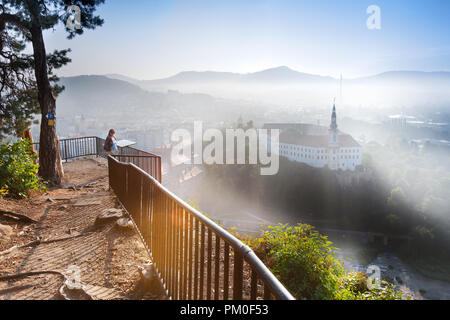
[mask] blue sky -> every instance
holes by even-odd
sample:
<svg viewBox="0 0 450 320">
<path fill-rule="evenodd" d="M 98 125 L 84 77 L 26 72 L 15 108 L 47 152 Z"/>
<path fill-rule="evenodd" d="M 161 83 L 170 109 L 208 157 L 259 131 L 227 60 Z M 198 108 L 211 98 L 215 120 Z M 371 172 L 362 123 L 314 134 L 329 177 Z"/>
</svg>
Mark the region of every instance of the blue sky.
<svg viewBox="0 0 450 320">
<path fill-rule="evenodd" d="M 66 40 L 62 27 L 45 34 L 48 51 L 58 48 L 72 48 L 71 58 L 73 62 L 60 71 L 61 75 L 95 74 L 118 73 L 141 79 L 152 79 L 166 77 L 182 71 L 191 70 L 203 71 L 208 70 L 246 73 L 282 65 L 288 66 L 299 71 L 335 76 L 354 77 L 374 74 L 390 70 L 450 71 L 450 0 L 322 0 L 307 1 L 261 0 L 192 0 L 188 1 L 162 0 L 107 0 L 97 11 L 105 21 L 104 26 L 73 40 Z M 369 5 L 378 5 L 381 10 L 381 30 L 369 30 L 366 26 L 367 15 L 366 10 Z"/>
</svg>

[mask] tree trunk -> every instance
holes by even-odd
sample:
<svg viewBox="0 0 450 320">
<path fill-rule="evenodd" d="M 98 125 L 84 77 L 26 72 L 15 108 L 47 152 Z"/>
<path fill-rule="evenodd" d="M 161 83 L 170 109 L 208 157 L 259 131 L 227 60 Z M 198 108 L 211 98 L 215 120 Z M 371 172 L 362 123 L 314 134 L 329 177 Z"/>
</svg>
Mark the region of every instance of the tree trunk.
<svg viewBox="0 0 450 320">
<path fill-rule="evenodd" d="M 59 142 L 56 133 L 56 129 L 55 125 L 49 127 L 47 116 L 48 112 L 56 115 L 56 103 L 48 77 L 48 71 L 46 57 L 46 53 L 41 26 L 39 21 L 34 21 L 31 30 L 35 64 L 35 74 L 38 90 L 38 97 L 41 110 L 40 142 L 39 155 L 39 175 L 44 179 L 55 185 L 60 184 L 63 176 L 62 168 L 59 151 Z M 39 19 L 39 13 L 34 18 Z"/>
</svg>

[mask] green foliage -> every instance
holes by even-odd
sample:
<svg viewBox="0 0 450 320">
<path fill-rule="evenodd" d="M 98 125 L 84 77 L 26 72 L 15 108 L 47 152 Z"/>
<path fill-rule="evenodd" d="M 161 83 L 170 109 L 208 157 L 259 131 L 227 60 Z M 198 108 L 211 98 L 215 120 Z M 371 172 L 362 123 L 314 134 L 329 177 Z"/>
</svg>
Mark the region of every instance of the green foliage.
<svg viewBox="0 0 450 320">
<path fill-rule="evenodd" d="M 0 77 L 1 81 L 0 92 L 0 138 L 10 135 L 22 136 L 22 133 L 29 128 L 32 123 L 38 123 L 33 117 L 40 112 L 40 107 L 38 99 L 38 89 L 34 74 L 34 56 L 26 52 L 26 44 L 29 39 L 20 32 L 21 29 L 16 29 L 11 26 L 3 26 L 0 24 Z M 52 85 L 53 94 L 56 96 L 65 88 L 56 83 L 59 79 L 54 73 L 54 69 L 59 69 L 70 61 L 66 54 L 71 50 L 60 50 L 47 55 L 47 63 L 49 79 Z"/>
<path fill-rule="evenodd" d="M 303 224 L 299 224 L 294 227 L 280 224 L 274 227 L 270 227 L 261 238 L 256 239 L 254 243 L 255 251 L 268 265 L 268 266 L 293 295 L 299 299 L 334 299 L 338 298 L 339 286 L 339 279 L 345 274 L 342 266 L 334 256 L 332 244 L 325 236 L 322 236 L 309 225 Z"/>
<path fill-rule="evenodd" d="M 396 290 L 395 289 L 393 284 L 387 281 L 381 279 L 378 288 L 369 289 L 368 285 L 368 274 L 361 272 L 349 272 L 343 279 L 341 286 L 345 288 L 351 292 L 351 296 L 350 299 L 355 300 L 401 300 L 403 297 L 401 292 Z"/>
<path fill-rule="evenodd" d="M 384 229 L 392 233 L 408 235 L 412 237 L 412 246 L 414 250 L 404 253 L 404 258 L 426 260 L 437 257 L 442 261 L 448 261 L 450 257 L 448 249 L 450 242 L 450 221 L 447 214 L 450 203 L 450 167 L 448 163 L 448 154 L 437 152 L 416 153 L 414 149 L 405 149 L 393 144 L 366 150 L 372 156 L 374 167 L 374 176 L 380 181 L 380 185 L 390 189 L 390 193 L 386 197 L 386 208 L 383 219 L 378 220 L 384 224 Z"/>
<path fill-rule="evenodd" d="M 14 143 L 7 143 L 0 146 L 0 194 L 7 194 L 23 198 L 28 196 L 30 190 L 41 190 L 45 188 L 45 186 L 37 175 L 38 167 L 34 162 L 36 160 L 36 156 L 31 152 L 32 150 L 30 143 L 26 140 L 20 140 Z"/>
<path fill-rule="evenodd" d="M 388 300 L 401 299 L 402 295 L 394 289 L 393 285 L 386 281 L 382 280 L 378 289 L 369 289 L 367 285 L 368 276 L 363 273 L 345 273 L 342 265 L 335 257 L 333 243 L 324 236 L 320 235 L 312 226 L 305 224 L 299 224 L 294 227 L 282 224 L 269 228 L 263 233 L 262 237 L 252 240 L 249 244 L 254 248 L 255 252 L 266 264 L 277 277 L 297 299 L 344 300 L 352 299 L 359 300 Z"/>
<path fill-rule="evenodd" d="M 39 107 L 36 84 L 32 75 L 33 67 L 33 59 L 31 55 L 23 53 L 26 47 L 25 42 L 19 35 L 12 30 L 0 28 L 0 77 L 2 85 L 0 87 L 0 139 L 8 135 L 16 135 L 20 136 L 30 125 L 34 114 L 39 112 Z"/>
<path fill-rule="evenodd" d="M 8 194 L 8 188 L 6 185 L 0 188 L 0 198 L 1 198 Z"/>
<path fill-rule="evenodd" d="M 388 201 L 388 206 L 395 208 L 403 205 L 405 201 L 405 196 L 403 191 L 402 188 L 398 187 L 391 191 L 391 193 L 387 201 Z"/>
</svg>

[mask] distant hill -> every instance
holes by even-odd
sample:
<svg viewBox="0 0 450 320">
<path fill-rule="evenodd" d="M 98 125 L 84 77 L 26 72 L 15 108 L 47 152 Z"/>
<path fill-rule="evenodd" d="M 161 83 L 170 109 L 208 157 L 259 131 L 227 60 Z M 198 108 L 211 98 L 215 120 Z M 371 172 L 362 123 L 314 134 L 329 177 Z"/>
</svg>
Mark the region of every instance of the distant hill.
<svg viewBox="0 0 450 320">
<path fill-rule="evenodd" d="M 122 91 L 126 91 L 133 95 L 138 94 L 142 94 L 146 91 L 135 85 L 134 85 L 129 81 L 113 79 L 105 76 L 91 75 L 79 75 L 81 76 L 67 77 L 60 77 L 60 84 L 70 86 L 70 90 L 78 90 L 82 89 L 84 90 L 88 89 L 91 94 L 97 91 L 102 91 L 106 94 L 105 90 L 112 94 L 116 93 L 117 88 Z"/>
<path fill-rule="evenodd" d="M 118 74 L 106 74 L 105 77 L 112 79 L 124 81 L 134 84 L 138 84 L 142 81 L 130 77 Z"/>
<path fill-rule="evenodd" d="M 234 82 L 242 84 L 254 84 L 258 83 L 277 84 L 292 84 L 296 83 L 315 84 L 334 84 L 340 80 L 335 78 L 306 73 L 299 72 L 284 66 L 268 69 L 257 72 L 244 74 L 227 72 L 203 71 L 185 71 L 167 78 L 151 80 L 140 80 L 117 74 L 105 75 L 107 78 L 118 79 L 138 85 L 145 88 L 167 86 L 178 84 L 199 83 L 229 83 Z M 344 81 L 353 83 L 393 81 L 404 82 L 421 82 L 425 85 L 430 81 L 450 81 L 450 72 L 433 72 L 411 71 L 390 71 L 371 76 L 349 79 L 344 79 Z"/>
<path fill-rule="evenodd" d="M 329 104 L 333 97 L 339 96 L 340 80 L 335 78 L 299 72 L 284 66 L 278 67 L 247 74 L 224 72 L 206 71 L 202 72 L 192 71 L 181 72 L 168 78 L 152 80 L 138 80 L 118 75 L 108 75 L 108 77 L 123 79 L 137 85 L 146 90 L 157 91 L 177 90 L 186 93 L 199 92 L 228 99 L 244 99 L 252 101 L 266 102 L 274 104 L 317 105 Z M 413 103 L 421 104 L 426 103 L 437 105 L 442 105 L 450 102 L 450 92 L 448 88 L 450 84 L 450 72 L 393 71 L 383 73 L 371 76 L 349 79 L 343 78 L 343 91 L 347 102 L 356 105 L 367 105 L 394 106 L 400 104 L 407 105 Z"/>
<path fill-rule="evenodd" d="M 152 80 L 138 80 L 126 76 L 115 74 L 105 75 L 106 77 L 123 80 L 139 85 L 145 88 L 167 86 L 178 84 L 205 83 L 232 83 L 232 82 L 244 84 L 261 83 L 269 83 L 274 84 L 281 83 L 304 82 L 314 81 L 321 82 L 337 81 L 331 77 L 325 77 L 317 75 L 299 72 L 284 66 L 279 67 L 273 68 L 257 72 L 244 74 L 227 72 L 205 71 L 187 71 L 181 72 L 173 76 L 167 78 Z"/>
<path fill-rule="evenodd" d="M 98 115 L 102 116 L 117 115 L 131 117 L 144 115 L 153 118 L 161 118 L 177 121 L 181 121 L 191 118 L 221 120 L 229 118 L 237 119 L 241 111 L 241 107 L 238 102 L 221 100 L 207 94 L 195 93 L 184 94 L 174 90 L 159 92 L 148 91 L 130 82 L 97 75 L 83 75 L 71 77 L 62 77 L 59 83 L 66 88 L 57 99 L 58 113 L 63 116 L 78 115 Z"/>
<path fill-rule="evenodd" d="M 114 111 L 115 109 L 136 104 L 139 105 L 149 98 L 149 93 L 141 88 L 128 82 L 109 78 L 102 76 L 86 75 L 71 77 L 62 77 L 59 83 L 65 86 L 65 89 L 56 102 L 61 106 L 60 113 L 77 113 L 75 114 L 94 112 L 102 109 L 104 113 L 107 110 Z"/>
<path fill-rule="evenodd" d="M 450 72 L 438 71 L 440 72 L 434 72 L 412 71 L 389 71 L 372 76 L 368 77 L 358 78 L 361 80 L 373 79 L 384 80 L 404 80 L 408 79 L 415 80 L 428 80 L 432 79 L 439 80 L 450 80 Z"/>
<path fill-rule="evenodd" d="M 450 72 L 433 72 L 411 71 L 391 71 L 387 72 L 368 77 L 353 79 L 352 82 L 362 84 L 393 85 L 414 85 L 418 86 L 425 87 L 433 85 L 444 85 L 448 86 L 450 83 Z"/>
<path fill-rule="evenodd" d="M 251 82 L 276 83 L 280 83 L 305 82 L 307 83 L 312 82 L 327 83 L 337 81 L 334 78 L 299 72 L 291 69 L 285 66 L 283 66 L 252 73 L 246 74 L 244 77 L 246 81 Z"/>
</svg>

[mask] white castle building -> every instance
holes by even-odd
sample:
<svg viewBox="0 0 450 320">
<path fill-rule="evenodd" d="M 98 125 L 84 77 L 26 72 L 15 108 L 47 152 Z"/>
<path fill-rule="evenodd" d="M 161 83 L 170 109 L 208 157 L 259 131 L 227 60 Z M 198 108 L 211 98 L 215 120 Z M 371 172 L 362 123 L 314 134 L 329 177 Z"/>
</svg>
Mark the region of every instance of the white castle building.
<svg viewBox="0 0 450 320">
<path fill-rule="evenodd" d="M 354 171 L 356 167 L 362 164 L 362 147 L 353 137 L 338 130 L 336 119 L 336 109 L 334 104 L 331 119 L 331 123 L 329 129 L 323 126 L 308 124 L 267 124 L 263 127 L 270 129 L 280 129 L 279 155 L 284 157 L 290 160 L 307 164 L 313 167 L 321 168 L 327 166 L 332 170 L 347 170 Z"/>
</svg>

